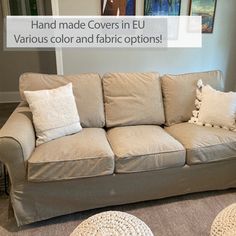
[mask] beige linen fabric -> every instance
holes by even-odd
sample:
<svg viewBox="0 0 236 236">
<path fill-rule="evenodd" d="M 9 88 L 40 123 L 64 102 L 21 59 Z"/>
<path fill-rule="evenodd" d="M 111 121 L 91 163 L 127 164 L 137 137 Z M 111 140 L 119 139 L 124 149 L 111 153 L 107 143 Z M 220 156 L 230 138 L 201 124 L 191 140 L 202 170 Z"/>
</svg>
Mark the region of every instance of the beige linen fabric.
<svg viewBox="0 0 236 236">
<path fill-rule="evenodd" d="M 31 111 L 33 115 L 33 121 L 37 136 L 36 145 L 40 145 L 51 140 L 68 135 L 76 133 L 82 130 L 82 128 L 80 124 L 80 120 L 77 109 L 72 89 L 72 83 L 68 84 L 55 89 L 46 90 L 30 91 L 25 91 L 24 93 L 28 103 Z"/>
<path fill-rule="evenodd" d="M 94 127 L 99 128 L 104 126 L 105 124 L 104 109 L 101 79 L 98 74 L 89 74 L 69 75 L 63 76 L 42 74 L 28 73 L 24 73 L 20 78 L 20 92 L 22 100 L 26 101 L 24 95 L 24 91 L 31 91 L 49 89 L 53 89 L 67 84 L 71 82 L 73 85 L 73 91 L 75 98 L 76 103 L 79 114 L 82 127 Z"/>
<path fill-rule="evenodd" d="M 0 132 L 0 160 L 7 165 L 12 183 L 10 197 L 14 212 L 18 226 L 58 216 L 80 211 L 101 207 L 156 199 L 189 193 L 201 191 L 224 189 L 236 187 L 236 160 L 234 159 L 198 165 L 194 165 L 153 171 L 140 172 L 129 174 L 116 174 L 97 177 L 61 181 L 41 182 L 36 183 L 27 181 L 25 167 L 24 163 L 28 158 L 34 148 L 35 142 L 34 132 L 31 119 L 31 115 L 28 108 L 22 105 L 12 115 Z"/>
<path fill-rule="evenodd" d="M 64 180 L 112 174 L 114 170 L 114 155 L 106 138 L 106 134 L 104 130 L 100 128 L 85 128 L 80 132 L 73 135 L 63 137 L 44 144 L 37 147 L 31 156 L 28 161 L 28 180 L 36 182 Z"/>
<path fill-rule="evenodd" d="M 11 192 L 11 200 L 18 225 L 22 225 L 58 216 L 85 210 L 108 206 L 117 205 L 150 200 L 196 192 L 202 191 L 226 189 L 236 187 L 236 160 L 235 160 L 181 167 L 153 171 L 141 172 L 129 174 L 116 174 L 90 178 L 77 179 L 65 181 L 43 182 L 36 183 L 28 182 L 14 187 Z"/>
<path fill-rule="evenodd" d="M 0 138 L 11 138 L 18 142 L 21 145 L 24 157 L 25 157 L 24 160 L 27 160 L 30 155 L 34 149 L 35 147 L 35 133 L 32 120 L 32 114 L 29 108 L 25 102 L 21 102 L 12 114 L 4 125 L 0 130 Z"/>
<path fill-rule="evenodd" d="M 109 127 L 119 126 L 136 125 L 145 124 L 143 125 L 154 124 L 163 124 L 165 120 L 164 119 L 164 114 L 160 82 L 158 73 L 111 73 L 104 75 L 103 80 L 104 97 L 105 103 L 106 126 Z"/>
<path fill-rule="evenodd" d="M 186 123 L 177 124 L 166 128 L 165 130 L 180 142 L 186 148 L 187 152 L 187 164 L 191 165 L 196 164 L 227 160 L 230 159 L 236 159 L 236 132 L 228 131 L 227 130 L 210 127 L 206 127 L 200 126 L 194 124 Z"/>
<path fill-rule="evenodd" d="M 26 171 L 26 167 L 25 163 L 33 151 L 35 147 L 35 133 L 34 128 L 32 122 L 32 117 L 31 113 L 29 109 L 25 103 L 21 103 L 12 114 L 8 120 L 5 124 L 0 130 L 0 160 L 7 166 L 11 181 L 12 185 L 25 181 Z"/>
<path fill-rule="evenodd" d="M 159 126 L 154 126 L 148 125 L 146 126 L 135 126 L 121 127 L 113 128 L 108 131 L 108 139 L 110 143 L 115 154 L 115 171 L 118 173 L 124 173 L 146 171 L 181 166 L 185 165 L 185 150 L 181 144 L 168 134 Z"/>
<path fill-rule="evenodd" d="M 164 75 L 161 79 L 164 106 L 165 110 L 166 125 L 170 126 L 171 125 L 187 121 L 191 118 L 193 109 L 194 111 L 195 109 L 196 89 L 197 85 L 197 81 L 201 79 L 204 84 L 209 84 L 214 88 L 218 90 L 223 90 L 223 84 L 222 73 L 219 71 L 210 71 L 208 72 L 203 72 L 186 74 L 176 75 Z"/>
</svg>

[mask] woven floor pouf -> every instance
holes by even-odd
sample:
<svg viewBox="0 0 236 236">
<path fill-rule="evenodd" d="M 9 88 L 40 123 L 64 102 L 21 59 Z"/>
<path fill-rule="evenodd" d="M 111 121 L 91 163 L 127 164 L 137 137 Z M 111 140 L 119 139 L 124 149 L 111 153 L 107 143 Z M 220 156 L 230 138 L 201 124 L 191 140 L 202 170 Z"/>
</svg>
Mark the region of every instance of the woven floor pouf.
<svg viewBox="0 0 236 236">
<path fill-rule="evenodd" d="M 116 211 L 109 211 L 100 213 L 93 216 L 84 221 L 74 230 L 70 236 L 129 236 L 153 236 L 153 234 L 147 225 L 142 221 L 136 217 L 127 213 Z"/>
<path fill-rule="evenodd" d="M 211 227 L 211 236 L 236 236 L 236 203 L 229 206 L 220 212 L 215 219 Z"/>
</svg>

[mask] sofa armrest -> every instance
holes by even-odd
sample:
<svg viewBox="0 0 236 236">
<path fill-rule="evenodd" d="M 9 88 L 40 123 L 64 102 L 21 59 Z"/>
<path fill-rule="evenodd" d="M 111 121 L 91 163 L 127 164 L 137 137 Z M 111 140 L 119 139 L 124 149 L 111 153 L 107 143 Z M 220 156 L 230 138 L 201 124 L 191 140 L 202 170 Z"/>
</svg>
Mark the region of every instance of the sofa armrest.
<svg viewBox="0 0 236 236">
<path fill-rule="evenodd" d="M 21 103 L 15 110 L 0 131 L 0 159 L 6 166 L 8 170 L 12 185 L 24 182 L 26 179 L 26 162 L 35 148 L 35 133 L 32 121 L 32 115 L 26 103 Z"/>
</svg>

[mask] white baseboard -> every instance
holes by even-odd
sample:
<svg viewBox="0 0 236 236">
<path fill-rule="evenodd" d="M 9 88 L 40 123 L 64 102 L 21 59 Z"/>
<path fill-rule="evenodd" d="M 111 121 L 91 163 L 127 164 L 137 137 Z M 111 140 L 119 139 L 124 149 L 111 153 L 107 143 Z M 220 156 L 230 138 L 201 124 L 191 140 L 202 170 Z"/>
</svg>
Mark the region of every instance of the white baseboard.
<svg viewBox="0 0 236 236">
<path fill-rule="evenodd" d="M 20 96 L 19 92 L 15 91 L 10 91 L 12 92 L 0 92 L 0 103 L 7 103 L 20 102 Z"/>
</svg>

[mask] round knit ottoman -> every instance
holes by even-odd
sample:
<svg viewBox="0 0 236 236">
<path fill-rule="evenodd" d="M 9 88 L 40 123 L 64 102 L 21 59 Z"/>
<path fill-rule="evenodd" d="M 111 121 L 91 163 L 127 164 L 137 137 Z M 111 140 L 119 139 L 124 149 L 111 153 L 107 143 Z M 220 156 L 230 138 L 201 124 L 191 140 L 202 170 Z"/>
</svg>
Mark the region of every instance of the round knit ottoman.
<svg viewBox="0 0 236 236">
<path fill-rule="evenodd" d="M 220 212 L 215 219 L 211 227 L 211 236 L 235 236 L 236 234 L 236 203 L 229 206 Z"/>
<path fill-rule="evenodd" d="M 153 234 L 147 225 L 142 221 L 136 217 L 131 215 L 127 213 L 116 211 L 108 211 L 106 212 L 100 213 L 93 216 L 84 221 L 74 230 L 70 236 L 127 236 L 125 235 L 133 236 L 153 236 Z"/>
</svg>

